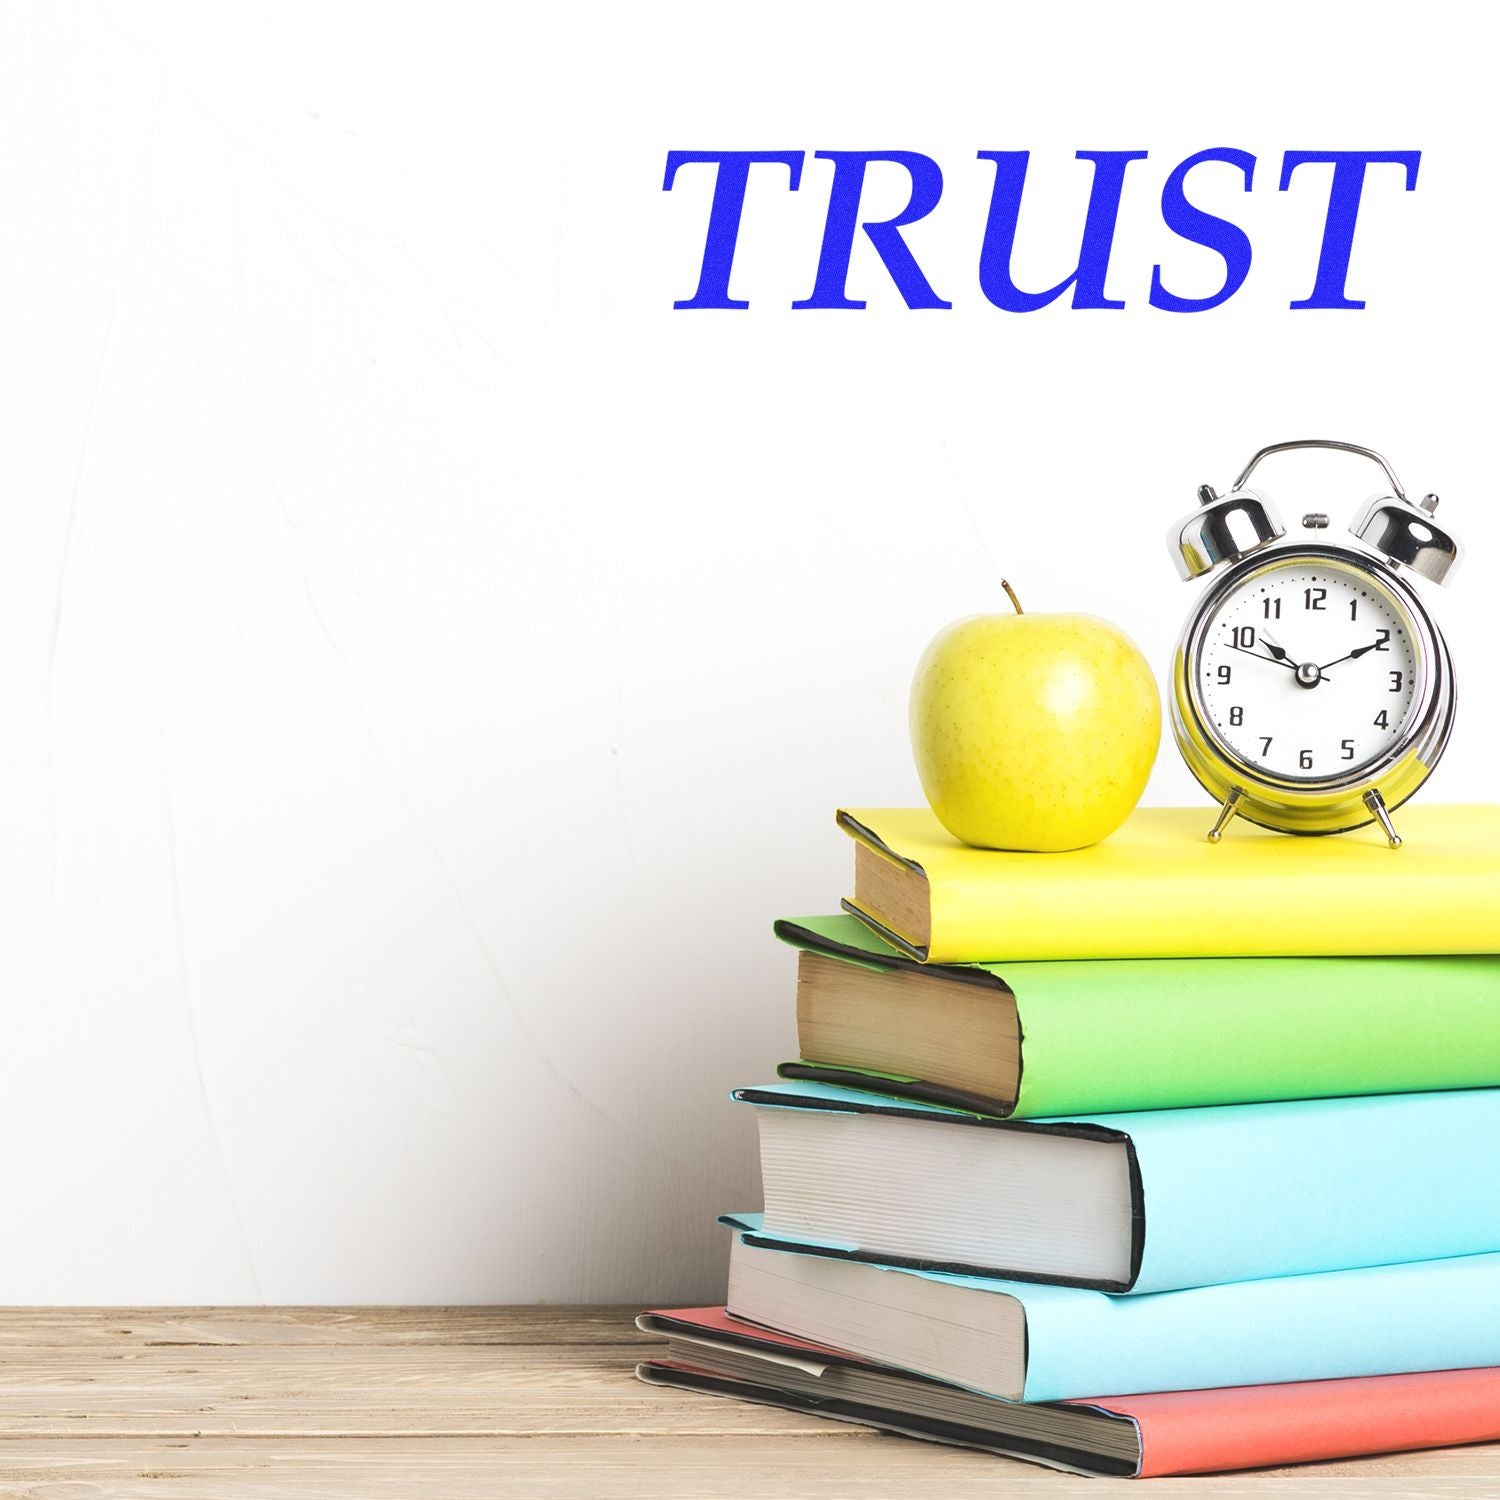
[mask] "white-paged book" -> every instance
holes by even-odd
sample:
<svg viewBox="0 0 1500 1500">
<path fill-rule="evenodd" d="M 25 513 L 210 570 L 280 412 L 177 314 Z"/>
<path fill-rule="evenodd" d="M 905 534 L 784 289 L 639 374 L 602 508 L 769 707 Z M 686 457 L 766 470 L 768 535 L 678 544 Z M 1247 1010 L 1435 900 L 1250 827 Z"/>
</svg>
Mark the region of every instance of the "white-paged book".
<svg viewBox="0 0 1500 1500">
<path fill-rule="evenodd" d="M 1500 1251 L 1500 1088 L 1275 1102 L 1015 1121 L 813 1082 L 781 1083 L 737 1090 L 733 1097 L 757 1108 L 768 1235 L 836 1247 L 870 1261 L 1141 1293 Z"/>
<path fill-rule="evenodd" d="M 850 1256 L 836 1246 L 805 1246 L 766 1235 L 757 1214 L 724 1217 L 738 1231 L 731 1255 L 727 1308 L 732 1316 L 867 1359 L 1006 1399 L 1048 1402 L 1111 1393 L 1174 1391 L 1500 1365 L 1500 1253 L 1228 1284 L 1139 1296 L 1118 1296 L 1094 1290 L 883 1266 Z"/>
</svg>

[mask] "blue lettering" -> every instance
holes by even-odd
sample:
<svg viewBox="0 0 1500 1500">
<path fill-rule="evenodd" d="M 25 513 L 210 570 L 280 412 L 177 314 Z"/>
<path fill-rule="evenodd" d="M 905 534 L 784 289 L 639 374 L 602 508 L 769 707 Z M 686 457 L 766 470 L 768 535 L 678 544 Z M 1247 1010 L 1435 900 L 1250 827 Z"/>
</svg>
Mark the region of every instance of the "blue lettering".
<svg viewBox="0 0 1500 1500">
<path fill-rule="evenodd" d="M 730 298 L 729 285 L 751 164 L 780 162 L 790 170 L 790 191 L 798 190 L 805 152 L 716 152 L 668 151 L 663 191 L 671 191 L 678 168 L 685 164 L 713 163 L 718 165 L 698 288 L 691 299 L 674 301 L 674 309 L 747 309 L 748 301 Z"/>
<path fill-rule="evenodd" d="M 1290 302 L 1290 308 L 1364 309 L 1364 301 L 1350 299 L 1344 293 L 1366 168 L 1370 164 L 1397 164 L 1405 166 L 1405 191 L 1414 191 L 1421 155 L 1420 151 L 1352 152 L 1289 151 L 1285 152 L 1279 188 L 1286 191 L 1295 168 L 1307 163 L 1332 163 L 1334 168 L 1324 232 L 1314 286 L 1308 298 Z"/>
<path fill-rule="evenodd" d="M 1018 289 L 1011 278 L 1010 265 L 1030 152 L 980 152 L 977 157 L 996 162 L 996 178 L 980 257 L 979 278 L 982 291 L 990 302 L 1005 311 L 1030 312 L 1055 301 L 1070 286 L 1074 286 L 1073 309 L 1123 309 L 1125 302 L 1106 298 L 1105 286 L 1126 169 L 1131 161 L 1146 158 L 1146 151 L 1076 152 L 1076 159 L 1094 162 L 1094 175 L 1077 266 L 1070 276 L 1045 292 L 1029 294 Z"/>
<path fill-rule="evenodd" d="M 1166 311 L 1191 313 L 1212 309 L 1231 297 L 1245 281 L 1252 263 L 1252 247 L 1248 236 L 1236 225 L 1196 208 L 1186 198 L 1184 187 L 1186 176 L 1198 164 L 1214 160 L 1241 168 L 1246 193 L 1251 190 L 1256 159 L 1252 154 L 1232 148 L 1212 148 L 1189 157 L 1174 169 L 1162 191 L 1161 208 L 1164 224 L 1181 238 L 1215 251 L 1225 262 L 1225 278 L 1219 291 L 1202 298 L 1181 298 L 1163 287 L 1160 264 L 1153 268 L 1149 305 Z"/>
<path fill-rule="evenodd" d="M 949 309 L 952 304 L 937 297 L 901 235 L 900 229 L 929 215 L 941 197 L 943 182 L 940 167 L 930 157 L 914 152 L 817 151 L 814 156 L 834 162 L 834 174 L 814 288 L 808 298 L 792 303 L 794 309 L 865 309 L 866 302 L 846 297 L 847 278 L 856 230 L 862 227 L 908 306 L 913 309 Z M 906 168 L 913 185 L 906 206 L 890 220 L 859 222 L 859 207 L 866 168 L 872 162 L 890 162 Z"/>
</svg>

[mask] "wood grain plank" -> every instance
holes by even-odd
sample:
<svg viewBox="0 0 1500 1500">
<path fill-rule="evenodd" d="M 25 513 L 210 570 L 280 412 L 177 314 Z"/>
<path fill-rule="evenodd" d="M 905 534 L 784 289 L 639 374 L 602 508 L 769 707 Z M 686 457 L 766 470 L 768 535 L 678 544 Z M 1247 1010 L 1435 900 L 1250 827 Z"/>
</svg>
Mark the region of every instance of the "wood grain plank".
<svg viewBox="0 0 1500 1500">
<path fill-rule="evenodd" d="M 1011 1461 L 827 1424 L 835 1435 L 806 1443 L 692 1436 L 651 1441 L 623 1438 L 253 1440 L 216 1438 L 170 1443 L 123 1440 L 70 1443 L 30 1439 L 0 1443 L 0 1496 L 29 1500 L 91 1500 L 94 1495 L 149 1500 L 178 1495 L 198 1500 L 325 1500 L 341 1495 L 369 1500 L 489 1500 L 493 1497 L 543 1497 L 547 1500 L 675 1500 L 845 1500 L 900 1496 L 915 1500 L 1061 1500 L 1173 1494 L 1173 1500 L 1212 1496 L 1217 1500 L 1288 1500 L 1301 1495 L 1326 1500 L 1409 1500 L 1493 1496 L 1495 1463 L 1480 1450 L 1452 1450 L 1404 1473 L 1323 1473 L 1314 1468 L 1278 1474 L 1134 1482 L 1082 1479 Z"/>
<path fill-rule="evenodd" d="M 771 1433 L 821 1430 L 826 1422 L 769 1407 L 647 1387 L 634 1379 L 635 1352 L 610 1346 L 546 1348 L 319 1347 L 227 1348 L 206 1346 L 190 1350 L 150 1348 L 122 1352 L 49 1348 L 0 1362 L 0 1437 L 49 1434 L 58 1436 L 301 1435 L 620 1433 L 672 1435 L 677 1432 Z"/>
<path fill-rule="evenodd" d="M 0 1497 L 231 1500 L 380 1500 L 440 1494 L 447 1500 L 514 1495 L 604 1500 L 690 1496 L 711 1500 L 847 1497 L 1100 1496 L 1141 1487 L 1056 1474 L 1044 1469 L 739 1402 L 643 1386 L 632 1378 L 634 1362 L 662 1346 L 634 1330 L 628 1309 L 0 1309 Z M 1500 1494 L 1500 1444 L 1201 1479 L 1150 1482 L 1196 1496 L 1448 1497 Z"/>
<path fill-rule="evenodd" d="M 15 1347 L 110 1345 L 246 1345 L 323 1344 L 343 1347 L 360 1344 L 423 1344 L 443 1347 L 470 1344 L 593 1344 L 613 1342 L 635 1344 L 642 1338 L 632 1323 L 638 1308 L 576 1307 L 330 1307 L 107 1309 L 0 1308 L 0 1350 Z"/>
</svg>

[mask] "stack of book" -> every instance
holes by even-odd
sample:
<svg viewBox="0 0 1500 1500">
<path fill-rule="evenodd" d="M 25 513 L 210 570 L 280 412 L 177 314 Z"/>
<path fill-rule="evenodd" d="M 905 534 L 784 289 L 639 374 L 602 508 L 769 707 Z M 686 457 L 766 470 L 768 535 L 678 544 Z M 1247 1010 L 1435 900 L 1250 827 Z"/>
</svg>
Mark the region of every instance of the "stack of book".
<svg viewBox="0 0 1500 1500">
<path fill-rule="evenodd" d="M 666 1354 L 639 1367 L 644 1380 L 794 1408 L 1092 1473 L 1138 1476 L 1222 1470 L 1500 1438 L 1500 807 L 1408 807 L 1399 852 L 1375 832 L 1301 840 L 1238 826 L 1218 847 L 1207 844 L 1200 811 L 1141 809 L 1104 844 L 1065 855 L 979 851 L 955 842 L 926 810 L 840 812 L 839 823 L 855 840 L 855 886 L 844 915 L 778 922 L 776 934 L 796 949 L 799 1056 L 774 1083 L 734 1093 L 758 1115 L 765 1212 L 726 1215 L 734 1235 L 726 1306 L 643 1314 L 642 1328 L 669 1336 Z"/>
</svg>

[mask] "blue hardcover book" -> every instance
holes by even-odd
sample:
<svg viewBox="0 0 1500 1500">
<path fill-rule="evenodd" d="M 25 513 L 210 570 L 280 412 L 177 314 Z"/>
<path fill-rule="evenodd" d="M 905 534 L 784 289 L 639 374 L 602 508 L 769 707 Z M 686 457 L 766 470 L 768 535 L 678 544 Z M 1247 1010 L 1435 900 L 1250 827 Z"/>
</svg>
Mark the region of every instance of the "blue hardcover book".
<svg viewBox="0 0 1500 1500">
<path fill-rule="evenodd" d="M 741 1229 L 732 1252 L 727 1309 L 732 1316 L 880 1363 L 1010 1400 L 1051 1401 L 1145 1392 L 1194 1390 L 1500 1365 L 1500 1253 L 1195 1288 L 1140 1296 L 882 1266 L 779 1241 L 761 1231 L 758 1215 L 732 1215 L 721 1221 Z"/>
<path fill-rule="evenodd" d="M 1500 1090 L 1486 1089 L 1122 1113 L 1061 1120 L 1009 1121 L 815 1083 L 783 1083 L 735 1091 L 735 1098 L 758 1107 L 767 1234 L 851 1258 L 902 1266 L 1140 1293 L 1500 1251 Z"/>
</svg>

